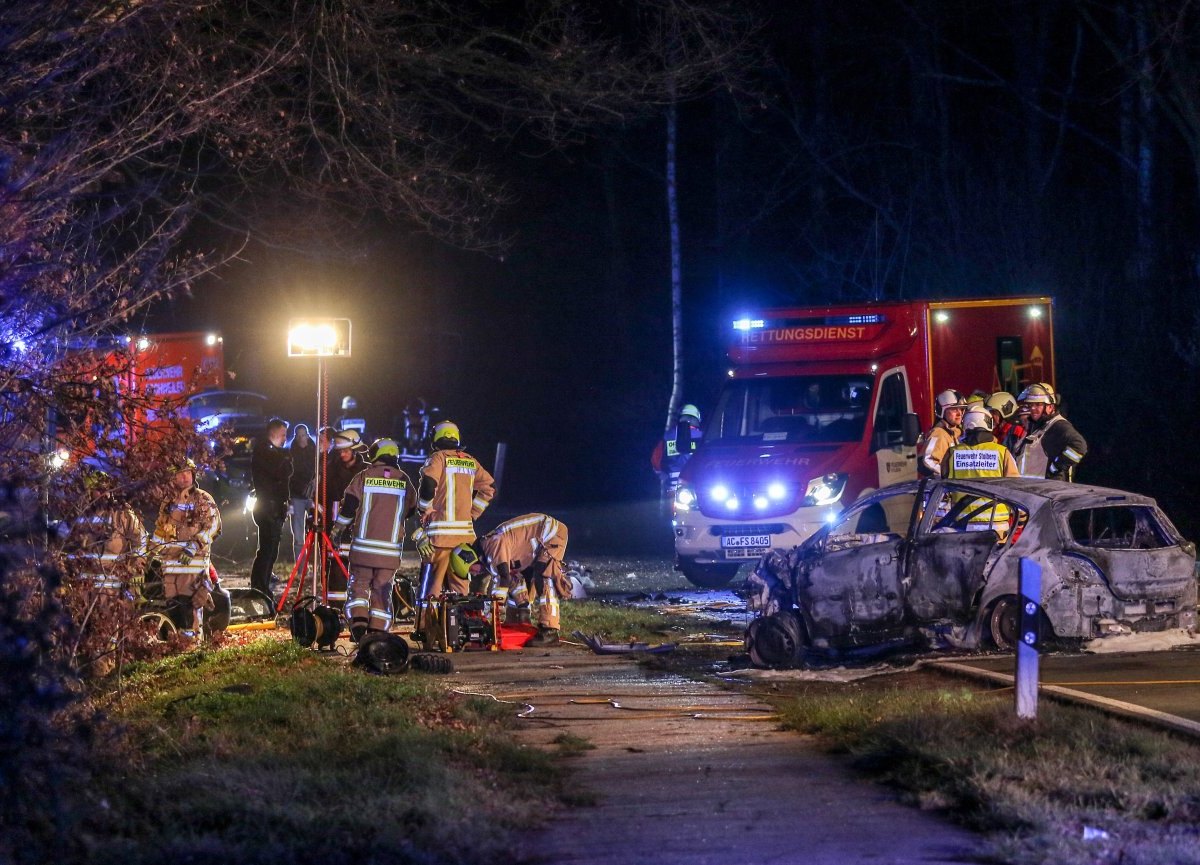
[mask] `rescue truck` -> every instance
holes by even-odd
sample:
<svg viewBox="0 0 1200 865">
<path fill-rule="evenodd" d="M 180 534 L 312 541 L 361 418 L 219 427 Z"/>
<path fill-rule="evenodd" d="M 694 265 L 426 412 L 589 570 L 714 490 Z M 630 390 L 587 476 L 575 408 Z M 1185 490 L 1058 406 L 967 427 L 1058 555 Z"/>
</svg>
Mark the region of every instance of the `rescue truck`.
<svg viewBox="0 0 1200 865">
<path fill-rule="evenodd" d="M 787 550 L 797 545 L 859 496 L 882 486 L 917 478 L 917 437 L 934 423 L 934 397 L 943 390 L 1019 393 L 1030 382 L 1055 384 L 1052 309 L 1050 297 L 1013 297 L 981 300 L 875 302 L 852 305 L 769 309 L 731 322 L 728 377 L 706 425 L 702 443 L 682 471 L 673 507 L 676 565 L 693 584 L 715 588 L 730 582 L 743 562 L 756 560 L 770 549 Z"/>
</svg>

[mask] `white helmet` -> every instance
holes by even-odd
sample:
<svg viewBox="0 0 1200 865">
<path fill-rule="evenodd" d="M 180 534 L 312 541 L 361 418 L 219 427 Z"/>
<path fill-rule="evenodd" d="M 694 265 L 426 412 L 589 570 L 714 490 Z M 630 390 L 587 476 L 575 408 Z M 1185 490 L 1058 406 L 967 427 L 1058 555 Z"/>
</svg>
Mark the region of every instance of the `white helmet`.
<svg viewBox="0 0 1200 865">
<path fill-rule="evenodd" d="M 1038 404 L 1057 405 L 1058 397 L 1052 386 L 1046 383 L 1036 383 L 1026 387 L 1018 397 L 1019 402 L 1025 404 Z"/>
<path fill-rule="evenodd" d="M 994 421 L 990 410 L 982 404 L 974 404 L 964 412 L 963 425 L 964 431 L 981 430 L 992 432 L 994 428 Z"/>
<path fill-rule="evenodd" d="M 946 409 L 958 408 L 963 409 L 967 407 L 965 399 L 961 393 L 953 389 L 947 389 L 937 395 L 935 399 L 935 412 L 938 418 L 944 418 Z"/>
<path fill-rule="evenodd" d="M 334 450 L 340 450 L 348 448 L 356 450 L 363 450 L 365 446 L 358 431 L 353 429 L 340 430 L 336 432 L 332 440 L 332 446 Z"/>
</svg>

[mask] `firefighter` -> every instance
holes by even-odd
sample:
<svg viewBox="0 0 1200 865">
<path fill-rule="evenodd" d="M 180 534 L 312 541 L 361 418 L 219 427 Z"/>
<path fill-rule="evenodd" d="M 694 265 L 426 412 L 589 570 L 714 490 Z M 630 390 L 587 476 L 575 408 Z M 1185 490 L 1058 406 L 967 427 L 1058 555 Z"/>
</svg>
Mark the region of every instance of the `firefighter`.
<svg viewBox="0 0 1200 865">
<path fill-rule="evenodd" d="M 1029 430 L 1014 452 L 1022 476 L 1068 481 L 1073 481 L 1076 468 L 1088 451 L 1086 440 L 1058 410 L 1060 397 L 1048 383 L 1039 383 L 1028 386 L 1018 397 L 1018 401 L 1029 409 Z"/>
<path fill-rule="evenodd" d="M 950 447 L 945 454 L 941 467 L 941 476 L 945 479 L 964 479 L 1018 477 L 1019 473 L 1013 456 L 1004 445 L 996 441 L 993 434 L 994 424 L 991 410 L 979 403 L 966 410 L 963 419 L 963 441 Z M 1006 537 L 1010 527 L 1011 512 L 1007 505 L 992 498 L 984 500 L 971 497 L 964 503 L 962 494 L 953 494 L 954 508 L 966 517 L 966 531 L 994 530 L 1001 538 Z"/>
<path fill-rule="evenodd" d="M 943 457 L 948 449 L 957 443 L 962 433 L 961 425 L 966 403 L 961 393 L 951 388 L 939 393 L 935 400 L 935 408 L 938 419 L 924 438 L 924 443 L 920 446 L 921 458 L 918 463 L 918 475 L 926 478 L 939 476 Z"/>
<path fill-rule="evenodd" d="M 327 472 L 322 484 L 324 488 L 321 511 L 327 527 L 335 525 L 339 512 L 339 504 L 354 477 L 369 466 L 363 454 L 365 447 L 358 432 L 354 430 L 333 431 L 331 439 L 332 456 L 327 462 Z M 346 578 L 338 564 L 330 557 L 326 571 L 327 579 L 327 601 L 335 606 L 344 603 L 347 597 Z M 348 545 L 342 545 L 337 550 L 343 564 L 347 563 L 350 550 Z"/>
<path fill-rule="evenodd" d="M 510 602 L 517 607 L 528 606 L 531 593 L 535 599 L 538 633 L 527 646 L 551 646 L 559 643 L 559 598 L 570 595 L 571 586 L 563 567 L 568 537 L 567 527 L 560 521 L 545 514 L 531 513 L 506 521 L 487 534 L 474 545 L 460 545 L 451 553 L 450 569 L 461 579 L 486 573 L 489 577 L 491 595 L 505 605 Z"/>
<path fill-rule="evenodd" d="M 993 435 L 996 440 L 1012 451 L 1026 432 L 1020 413 L 1020 408 L 1016 398 L 1003 390 L 990 395 L 985 402 L 986 407 L 990 410 L 993 420 Z"/>
<path fill-rule="evenodd" d="M 414 639 L 424 640 L 425 614 L 431 597 L 441 594 L 444 581 L 449 591 L 464 594 L 469 590 L 467 582 L 453 572 L 448 573 L 451 551 L 460 544 L 468 544 L 475 540 L 474 521 L 484 512 L 494 495 L 494 479 L 477 461 L 460 447 L 460 434 L 457 425 L 450 421 L 443 421 L 435 425 L 432 437 L 432 451 L 422 468 L 418 496 L 419 527 L 413 532 L 412 538 L 422 559 L 420 583 Z"/>
<path fill-rule="evenodd" d="M 388 632 L 392 623 L 392 599 L 393 577 L 400 565 L 404 539 L 403 522 L 416 510 L 416 491 L 407 475 L 399 467 L 399 446 L 392 438 L 380 438 L 371 446 L 370 465 L 352 479 L 342 498 L 336 522 L 344 534 L 349 534 L 349 566 L 348 599 L 345 605 L 345 615 L 350 624 L 351 637 L 357 644 L 368 631 Z"/>
<path fill-rule="evenodd" d="M 93 471 L 84 478 L 85 489 L 92 499 L 85 510 L 73 523 L 64 543 L 66 559 L 74 565 L 78 577 L 88 582 L 101 593 L 114 595 L 126 592 L 129 598 L 141 597 L 147 537 L 142 521 L 128 504 L 120 503 L 114 498 L 115 483 L 112 477 L 103 471 Z"/>
<path fill-rule="evenodd" d="M 209 574 L 211 546 L 222 530 L 220 511 L 212 497 L 197 486 L 195 475 L 196 465 L 190 458 L 172 466 L 172 494 L 160 507 L 152 539 L 152 551 L 160 562 L 165 597 L 170 604 L 173 599 L 190 606 L 190 612 L 185 618 L 184 635 L 192 638 L 202 636 L 204 611 L 213 609 L 212 593 L 214 586 Z"/>
<path fill-rule="evenodd" d="M 677 423 L 657 445 L 651 457 L 652 466 L 664 479 L 669 494 L 673 495 L 678 487 L 680 473 L 687 462 L 697 449 L 703 435 L 700 426 L 701 417 L 698 408 L 692 404 L 685 404 L 680 411 Z"/>
</svg>

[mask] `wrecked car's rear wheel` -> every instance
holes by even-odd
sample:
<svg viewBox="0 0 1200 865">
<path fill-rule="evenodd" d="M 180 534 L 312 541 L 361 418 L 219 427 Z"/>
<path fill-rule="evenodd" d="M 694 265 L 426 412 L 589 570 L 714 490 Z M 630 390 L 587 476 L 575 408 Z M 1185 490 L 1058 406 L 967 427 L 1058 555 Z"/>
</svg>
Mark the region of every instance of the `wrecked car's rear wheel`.
<svg viewBox="0 0 1200 865">
<path fill-rule="evenodd" d="M 755 619 L 750 625 L 746 634 L 746 649 L 753 664 L 760 667 L 777 667 L 788 668 L 800 664 L 802 652 L 807 643 L 803 626 L 793 610 Z"/>
<path fill-rule="evenodd" d="M 735 576 L 739 568 L 739 564 L 699 564 L 691 560 L 681 559 L 678 566 L 688 581 L 701 588 L 721 588 L 727 585 Z"/>
<path fill-rule="evenodd" d="M 1018 599 L 1010 596 L 1000 598 L 993 606 L 988 619 L 988 629 L 992 644 L 998 649 L 1004 651 L 1010 651 L 1014 649 L 1018 639 L 1020 606 Z"/>
</svg>

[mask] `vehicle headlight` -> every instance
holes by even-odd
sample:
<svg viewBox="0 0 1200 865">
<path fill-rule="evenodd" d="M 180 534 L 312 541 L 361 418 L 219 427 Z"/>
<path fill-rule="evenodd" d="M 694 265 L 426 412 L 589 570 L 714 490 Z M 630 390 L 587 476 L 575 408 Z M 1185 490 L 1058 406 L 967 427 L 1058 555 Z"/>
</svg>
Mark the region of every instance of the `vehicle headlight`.
<svg viewBox="0 0 1200 865">
<path fill-rule="evenodd" d="M 723 484 L 717 484 L 709 489 L 709 494 L 712 499 L 717 502 L 723 502 L 729 498 L 730 492 L 728 488 Z"/>
<path fill-rule="evenodd" d="M 676 509 L 680 511 L 688 511 L 696 504 L 696 495 L 689 486 L 681 484 L 676 491 L 674 502 Z"/>
<path fill-rule="evenodd" d="M 252 493 L 247 496 L 244 508 L 244 513 L 253 513 L 256 505 L 256 496 Z"/>
<path fill-rule="evenodd" d="M 805 495 L 805 504 L 811 506 L 825 506 L 837 502 L 843 494 L 849 475 L 845 473 L 831 473 L 809 480 Z"/>
<path fill-rule="evenodd" d="M 772 482 L 767 488 L 767 496 L 772 500 L 779 501 L 784 499 L 787 495 L 788 490 L 786 485 L 780 482 Z"/>
</svg>

